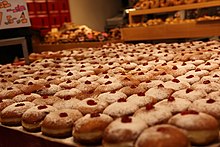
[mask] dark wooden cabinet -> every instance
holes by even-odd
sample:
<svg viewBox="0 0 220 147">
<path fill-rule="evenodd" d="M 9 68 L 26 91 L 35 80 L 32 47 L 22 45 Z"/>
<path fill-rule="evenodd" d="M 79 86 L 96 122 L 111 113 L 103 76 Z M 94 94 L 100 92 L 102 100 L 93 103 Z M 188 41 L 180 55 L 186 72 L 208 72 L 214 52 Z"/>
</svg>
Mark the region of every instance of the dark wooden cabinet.
<svg viewBox="0 0 220 147">
<path fill-rule="evenodd" d="M 32 26 L 33 29 L 38 30 L 40 31 L 41 35 L 44 35 L 53 28 L 58 28 L 65 22 L 69 22 L 71 21 L 69 4 L 68 0 L 26 0 L 28 8 L 30 18 Z"/>
</svg>

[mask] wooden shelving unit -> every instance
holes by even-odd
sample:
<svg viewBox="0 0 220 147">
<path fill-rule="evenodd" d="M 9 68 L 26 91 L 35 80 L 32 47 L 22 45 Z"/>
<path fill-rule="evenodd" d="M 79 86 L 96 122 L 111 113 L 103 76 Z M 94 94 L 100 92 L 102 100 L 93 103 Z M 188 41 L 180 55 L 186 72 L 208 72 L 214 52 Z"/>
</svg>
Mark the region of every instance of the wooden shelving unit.
<svg viewBox="0 0 220 147">
<path fill-rule="evenodd" d="M 216 36 L 220 36 L 220 22 L 219 20 L 217 21 L 208 21 L 204 23 L 199 22 L 195 23 L 170 24 L 164 24 L 152 26 L 142 27 L 137 27 L 123 28 L 121 29 L 122 35 L 122 39 L 125 41 L 134 41 L 155 40 L 165 39 L 190 38 L 207 37 Z M 143 10 L 139 10 L 131 11 L 129 14 L 129 23 L 133 25 L 135 19 L 140 21 L 142 17 L 148 14 L 164 13 L 169 12 L 173 12 L 183 10 L 187 10 L 204 8 L 215 7 L 220 6 L 220 0 L 216 0 L 214 1 L 210 1 L 206 2 L 198 3 L 183 5 L 166 7 L 149 9 Z"/>
<path fill-rule="evenodd" d="M 220 34 L 220 22 L 216 22 L 214 23 L 194 24 L 175 24 L 159 25 L 147 27 L 140 27 L 128 28 L 124 28 L 120 31 L 122 31 L 122 37 L 124 41 L 133 41 L 152 40 L 165 39 L 184 38 L 191 38 L 204 37 L 219 36 Z"/>
<path fill-rule="evenodd" d="M 132 24 L 133 22 L 133 18 L 136 16 L 141 16 L 149 14 L 161 13 L 166 12 L 170 12 L 184 10 L 196 9 L 203 8 L 207 8 L 211 7 L 220 6 L 220 0 L 214 0 L 216 1 L 212 1 L 206 2 L 196 3 L 184 5 L 173 6 L 157 8 L 141 10 L 130 11 L 129 14 L 129 23 Z"/>
</svg>

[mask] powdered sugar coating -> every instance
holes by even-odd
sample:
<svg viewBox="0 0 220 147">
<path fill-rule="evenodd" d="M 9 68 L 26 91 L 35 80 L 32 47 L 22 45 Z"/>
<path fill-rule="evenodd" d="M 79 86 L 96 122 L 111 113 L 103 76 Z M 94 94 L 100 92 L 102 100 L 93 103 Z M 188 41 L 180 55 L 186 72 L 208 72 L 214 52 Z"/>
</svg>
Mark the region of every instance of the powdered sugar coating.
<svg viewBox="0 0 220 147">
<path fill-rule="evenodd" d="M 131 120 L 131 122 L 126 123 L 122 122 L 122 118 L 119 118 L 112 122 L 106 129 L 104 135 L 104 142 L 108 143 L 109 144 L 119 143 L 128 142 L 134 142 L 139 135 L 144 129 L 148 127 L 144 121 L 138 118 L 133 117 L 129 117 Z M 112 137 L 115 141 L 114 143 L 112 142 L 108 142 L 109 139 L 110 141 Z M 122 136 L 127 136 L 125 135 L 129 135 L 129 137 L 124 137 Z"/>
<path fill-rule="evenodd" d="M 56 101 L 53 105 L 55 108 L 60 109 L 76 109 L 78 105 L 78 103 L 81 101 L 75 98 L 72 98 L 68 100 L 63 99 Z"/>
<path fill-rule="evenodd" d="M 145 96 L 139 96 L 138 94 L 134 94 L 132 95 L 127 98 L 127 102 L 129 102 L 137 105 L 139 108 L 145 106 L 147 104 L 151 103 L 156 99 L 153 97 L 147 96 L 143 95 Z"/>
<path fill-rule="evenodd" d="M 160 87 L 154 87 L 156 88 L 151 88 L 147 91 L 146 91 L 145 95 L 151 97 L 153 97 L 158 100 L 162 100 L 170 96 L 173 92 L 173 90 L 168 88 Z"/>
<path fill-rule="evenodd" d="M 189 100 L 193 102 L 194 101 L 198 99 L 204 98 L 208 95 L 207 94 L 204 90 L 198 90 L 200 89 L 192 90 L 194 89 L 189 90 L 189 92 L 186 91 L 189 89 L 184 89 L 177 91 L 172 94 L 173 97 L 177 98 L 181 98 Z"/>
<path fill-rule="evenodd" d="M 210 115 L 205 113 L 200 112 L 199 114 L 191 114 L 181 115 L 181 113 L 177 114 L 169 119 L 168 123 L 184 129 L 191 130 L 202 130 L 217 129 L 218 127 L 218 123 L 216 119 Z M 207 125 L 208 124 L 210 125 Z"/>
<path fill-rule="evenodd" d="M 194 89 L 203 90 L 208 93 L 212 92 L 213 91 L 218 91 L 220 88 L 220 84 L 218 83 L 209 81 L 211 82 L 209 83 L 208 84 L 203 82 L 203 83 L 198 82 L 193 84 L 191 87 Z"/>
<path fill-rule="evenodd" d="M 87 114 L 81 118 L 76 121 L 75 124 L 75 130 L 79 130 L 82 126 L 87 124 L 88 122 L 92 121 L 96 122 L 94 121 L 102 121 L 108 123 L 112 122 L 113 121 L 113 117 L 112 119 L 109 115 L 99 113 L 99 116 L 97 117 L 91 117 L 91 114 Z"/>
<path fill-rule="evenodd" d="M 187 88 L 190 88 L 190 84 L 189 83 L 184 81 L 180 81 L 179 83 L 171 81 L 168 81 L 164 83 L 164 87 L 167 88 L 169 88 L 175 90 L 175 91 Z"/>
<path fill-rule="evenodd" d="M 138 111 L 138 106 L 132 103 L 128 102 L 117 102 L 113 103 L 107 107 L 105 109 L 103 112 L 105 114 L 109 115 L 113 117 L 121 117 L 121 116 L 133 114 L 137 109 Z"/>
<path fill-rule="evenodd" d="M 127 95 L 122 92 L 118 91 L 114 92 L 108 92 L 100 94 L 97 98 L 98 100 L 108 102 L 106 103 L 111 104 L 115 102 L 119 99 L 122 98 L 126 99 L 127 97 Z"/>
<path fill-rule="evenodd" d="M 211 99 L 207 99 L 208 98 L 204 99 L 200 99 L 196 100 L 191 104 L 189 108 L 190 110 L 194 110 L 199 112 L 203 112 L 211 115 L 218 119 L 220 119 L 220 101 L 216 101 Z M 209 104 L 209 100 L 214 101 L 210 103 Z"/>
<path fill-rule="evenodd" d="M 30 93 L 32 94 L 24 95 L 26 94 L 21 94 L 14 97 L 13 100 L 16 102 L 30 101 L 31 103 L 34 99 L 38 98 L 42 98 L 41 97 L 40 95 L 35 93 Z"/>
<path fill-rule="evenodd" d="M 97 100 L 92 98 L 87 98 L 83 100 L 78 103 L 76 107 L 77 107 L 77 109 L 85 115 L 85 114 L 90 113 L 100 113 L 106 108 L 108 104 L 106 102 Z M 89 101 L 92 103 L 91 105 L 89 102 Z"/>
<path fill-rule="evenodd" d="M 81 94 L 81 91 L 80 90 L 75 88 L 72 88 L 68 90 L 63 90 L 56 92 L 54 96 L 56 96 L 62 98 L 69 96 L 74 97 L 75 97 L 80 94 Z"/>
<path fill-rule="evenodd" d="M 133 116 L 141 119 L 144 120 L 147 125 L 151 126 L 156 124 L 161 123 L 168 120 L 172 115 L 171 111 L 169 110 L 171 109 L 159 108 L 161 107 L 156 107 L 150 110 L 146 110 L 146 108 L 144 107 L 142 108 L 141 108 L 135 112 Z"/>
<path fill-rule="evenodd" d="M 174 101 L 170 101 L 167 99 L 165 99 L 155 104 L 155 107 L 159 107 L 167 109 L 171 109 L 169 110 L 174 114 L 187 110 L 188 108 L 191 104 L 191 102 L 189 100 L 180 98 L 174 98 Z"/>
<path fill-rule="evenodd" d="M 26 122 L 27 123 L 36 123 L 43 120 L 45 116 L 51 112 L 58 110 L 54 107 L 49 105 L 37 105 L 33 107 L 32 107 L 25 112 L 24 113 L 22 116 L 22 121 Z M 42 106 L 45 109 L 41 109 Z"/>
<path fill-rule="evenodd" d="M 14 103 L 6 107 L 6 108 L 1 111 L 1 117 L 7 117 L 8 114 L 17 114 L 13 117 L 21 117 L 24 112 L 28 110 L 26 109 L 28 109 L 34 106 L 35 104 L 31 102 L 16 102 L 18 103 Z M 22 106 L 17 106 L 20 105 Z"/>
</svg>

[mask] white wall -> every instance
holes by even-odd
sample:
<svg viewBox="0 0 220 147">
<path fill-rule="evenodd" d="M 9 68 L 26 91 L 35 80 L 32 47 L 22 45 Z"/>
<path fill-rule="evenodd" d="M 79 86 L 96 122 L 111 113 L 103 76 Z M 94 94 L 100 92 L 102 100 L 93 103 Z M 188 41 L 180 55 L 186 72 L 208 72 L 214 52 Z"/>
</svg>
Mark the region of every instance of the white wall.
<svg viewBox="0 0 220 147">
<path fill-rule="evenodd" d="M 121 0 L 69 0 L 70 9 L 71 13 L 71 20 L 76 24 L 84 24 L 95 30 L 100 31 L 104 31 L 105 22 L 106 18 L 110 18 L 116 15 L 119 11 L 121 7 Z"/>
</svg>

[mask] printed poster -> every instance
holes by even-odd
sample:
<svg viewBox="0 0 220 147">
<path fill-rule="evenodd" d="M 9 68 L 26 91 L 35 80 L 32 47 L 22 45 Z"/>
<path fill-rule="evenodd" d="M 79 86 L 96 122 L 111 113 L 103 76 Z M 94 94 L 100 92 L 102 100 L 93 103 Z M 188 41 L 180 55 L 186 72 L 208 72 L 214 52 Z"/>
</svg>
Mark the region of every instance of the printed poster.
<svg viewBox="0 0 220 147">
<path fill-rule="evenodd" d="M 0 30 L 3 29 L 14 28 L 23 27 L 27 27 L 31 26 L 26 2 L 23 0 L 0 0 Z"/>
</svg>

